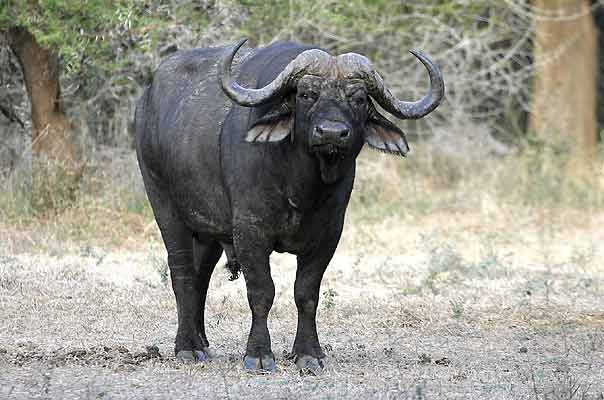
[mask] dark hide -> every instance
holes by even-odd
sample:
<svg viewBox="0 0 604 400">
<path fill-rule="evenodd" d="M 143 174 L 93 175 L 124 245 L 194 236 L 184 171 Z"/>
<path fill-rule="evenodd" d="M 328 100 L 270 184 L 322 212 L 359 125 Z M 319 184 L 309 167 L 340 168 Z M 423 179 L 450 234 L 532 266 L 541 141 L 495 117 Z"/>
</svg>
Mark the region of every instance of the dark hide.
<svg viewBox="0 0 604 400">
<path fill-rule="evenodd" d="M 296 253 L 298 265 L 294 294 L 298 315 L 298 326 L 292 352 L 301 367 L 316 367 L 324 356 L 318 341 L 315 318 L 322 276 L 338 244 L 355 175 L 355 160 L 364 143 L 383 151 L 403 155 L 409 150 L 402 132 L 376 111 L 363 83 L 358 81 L 310 76 L 303 77 L 294 91 L 263 106 L 248 108 L 233 104 L 223 93 L 216 76 L 217 64 L 226 47 L 175 52 L 158 67 L 152 83 L 138 103 L 136 114 L 136 144 L 139 163 L 147 192 L 166 247 L 178 312 L 178 329 L 174 349 L 180 358 L 204 359 L 207 355 L 208 342 L 204 328 L 204 306 L 209 279 L 222 251 L 226 251 L 230 270 L 235 276 L 240 265 L 245 278 L 252 319 L 245 360 L 246 368 L 271 370 L 275 368 L 267 322 L 275 291 L 269 264 L 269 255 L 274 251 Z M 243 87 L 261 87 L 270 82 L 299 54 L 310 48 L 292 43 L 279 43 L 246 53 L 233 63 L 233 74 Z"/>
</svg>

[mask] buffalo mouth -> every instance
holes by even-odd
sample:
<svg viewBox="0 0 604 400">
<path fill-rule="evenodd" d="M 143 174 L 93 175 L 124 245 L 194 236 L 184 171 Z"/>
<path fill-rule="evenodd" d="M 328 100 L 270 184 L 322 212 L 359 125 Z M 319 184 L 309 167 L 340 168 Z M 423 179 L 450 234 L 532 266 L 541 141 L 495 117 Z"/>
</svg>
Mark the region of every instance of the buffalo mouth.
<svg viewBox="0 0 604 400">
<path fill-rule="evenodd" d="M 317 158 L 319 163 L 320 171 L 322 180 L 326 183 L 329 184 L 336 182 L 340 176 L 341 162 L 346 158 L 348 147 L 330 143 L 328 144 L 313 145 L 313 151 Z"/>
<path fill-rule="evenodd" d="M 313 146 L 313 150 L 318 157 L 323 160 L 328 164 L 334 164 L 341 160 L 345 158 L 347 152 L 347 148 L 343 146 L 337 144 L 329 143 L 324 144 L 318 144 Z"/>
</svg>

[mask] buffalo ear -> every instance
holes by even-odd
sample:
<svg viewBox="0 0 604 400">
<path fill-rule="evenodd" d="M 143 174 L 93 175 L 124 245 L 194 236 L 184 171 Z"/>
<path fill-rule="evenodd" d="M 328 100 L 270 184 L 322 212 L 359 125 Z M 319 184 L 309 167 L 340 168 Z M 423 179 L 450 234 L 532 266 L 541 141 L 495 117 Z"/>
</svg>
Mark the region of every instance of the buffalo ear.
<svg viewBox="0 0 604 400">
<path fill-rule="evenodd" d="M 291 134 L 293 122 L 293 113 L 287 104 L 283 104 L 275 110 L 270 111 L 266 114 L 254 122 L 248 130 L 245 139 L 248 142 L 255 142 L 259 143 L 264 142 L 277 142 L 286 138 Z"/>
<path fill-rule="evenodd" d="M 373 149 L 387 153 L 399 155 L 404 157 L 410 150 L 404 134 L 399 128 L 379 113 L 374 109 L 372 109 L 366 124 L 365 135 L 365 142 Z"/>
</svg>

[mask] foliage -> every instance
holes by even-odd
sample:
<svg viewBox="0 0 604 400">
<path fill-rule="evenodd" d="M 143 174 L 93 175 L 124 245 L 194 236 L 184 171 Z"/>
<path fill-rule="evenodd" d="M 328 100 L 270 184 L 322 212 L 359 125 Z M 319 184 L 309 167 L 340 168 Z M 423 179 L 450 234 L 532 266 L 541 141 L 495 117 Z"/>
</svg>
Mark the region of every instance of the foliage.
<svg viewBox="0 0 604 400">
<path fill-rule="evenodd" d="M 335 308 L 336 304 L 336 299 L 335 299 L 338 295 L 338 294 L 335 290 L 331 289 L 327 289 L 327 290 L 323 292 L 323 307 L 327 310 Z"/>
<path fill-rule="evenodd" d="M 81 2 L 70 0 L 1 0 L 11 5 L 0 10 L 0 31 L 12 25 L 24 26 L 33 31 L 40 42 L 57 50 L 63 66 L 62 84 L 65 103 L 70 113 L 78 115 L 76 123 L 98 143 L 131 146 L 129 130 L 136 98 L 167 49 L 207 46 L 231 43 L 241 36 L 249 36 L 251 45 L 262 45 L 278 40 L 294 40 L 314 44 L 339 53 L 353 51 L 367 55 L 385 77 L 395 94 L 409 98 L 416 98 L 424 94 L 426 73 L 406 51 L 411 48 L 420 48 L 442 67 L 447 87 L 447 100 L 430 118 L 420 122 L 397 122 L 410 135 L 421 135 L 427 126 L 432 134 L 437 127 L 455 128 L 464 131 L 471 120 L 485 121 L 491 131 L 508 133 L 510 125 L 519 126 L 528 98 L 531 70 L 525 67 L 529 47 L 530 21 L 505 2 L 495 3 L 485 0 L 430 0 L 419 2 L 401 2 L 390 0 L 352 0 L 348 2 L 329 0 L 276 0 L 257 2 L 246 0 L 144 0 L 89 0 Z M 514 132 L 524 131 L 520 125 Z"/>
<path fill-rule="evenodd" d="M 0 37 L 12 28 L 18 27 L 26 29 L 33 34 L 40 44 L 55 51 L 61 65 L 61 85 L 63 102 L 78 134 L 84 139 L 92 138 L 105 143 L 115 145 L 132 144 L 123 140 L 129 136 L 128 131 L 135 100 L 150 77 L 159 59 L 162 48 L 179 36 L 183 36 L 181 27 L 186 26 L 186 35 L 195 37 L 205 32 L 208 20 L 206 3 L 190 0 L 154 1 L 110 0 L 0 0 L 5 3 L 0 9 Z"/>
<path fill-rule="evenodd" d="M 39 43 L 46 48 L 55 49 L 59 55 L 66 75 L 79 77 L 90 76 L 99 70 L 112 71 L 124 67 L 129 60 L 124 56 L 129 50 L 136 49 L 145 52 L 158 42 L 159 36 L 169 21 L 179 19 L 200 31 L 206 26 L 202 11 L 192 6 L 183 8 L 177 7 L 173 13 L 170 8 L 158 2 L 118 0 L 88 0 L 84 1 L 62 0 L 7 0 L 9 5 L 0 11 L 0 31 L 16 27 L 22 27 L 33 33 Z"/>
<path fill-rule="evenodd" d="M 277 40 L 298 40 L 323 46 L 338 51 L 346 51 L 359 46 L 369 55 L 379 57 L 380 41 L 387 36 L 394 36 L 402 40 L 402 45 L 408 44 L 403 37 L 414 29 L 409 22 L 417 17 L 427 20 L 431 18 L 453 21 L 467 25 L 473 23 L 475 17 L 485 10 L 489 2 L 485 0 L 473 0 L 460 2 L 456 0 L 435 0 L 419 2 L 401 2 L 389 0 L 353 0 L 346 3 L 332 0 L 277 0 L 262 2 L 239 0 L 240 4 L 248 9 L 248 15 L 242 28 L 242 32 L 251 38 L 253 43 L 267 43 Z"/>
</svg>

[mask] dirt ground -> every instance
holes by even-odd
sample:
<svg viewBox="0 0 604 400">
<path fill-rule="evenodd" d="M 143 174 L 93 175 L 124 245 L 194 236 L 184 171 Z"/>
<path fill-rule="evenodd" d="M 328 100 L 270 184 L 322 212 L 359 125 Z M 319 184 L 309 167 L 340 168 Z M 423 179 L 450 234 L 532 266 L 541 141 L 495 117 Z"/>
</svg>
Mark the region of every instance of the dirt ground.
<svg viewBox="0 0 604 400">
<path fill-rule="evenodd" d="M 0 399 L 75 399 L 87 398 L 170 399 L 190 398 L 307 399 L 343 398 L 424 399 L 604 399 L 604 214 L 556 216 L 553 221 L 529 211 L 512 215 L 488 208 L 471 213 L 441 213 L 421 218 L 399 217 L 365 225 L 351 217 L 337 254 L 329 268 L 323 284 L 318 321 L 320 338 L 328 356 L 328 365 L 321 376 L 301 375 L 285 356 L 293 342 L 296 321 L 293 294 L 295 259 L 287 254 L 271 258 L 277 293 L 269 324 L 279 372 L 271 375 L 255 375 L 242 371 L 242 358 L 250 320 L 243 279 L 230 283 L 225 268 L 218 268 L 212 279 L 207 308 L 208 336 L 216 356 L 207 364 L 183 364 L 174 360 L 173 341 L 177 324 L 175 305 L 159 241 L 144 242 L 134 238 L 120 247 L 97 247 L 93 244 L 63 244 L 47 233 L 27 234 L 0 227 L 0 375 Z"/>
</svg>

